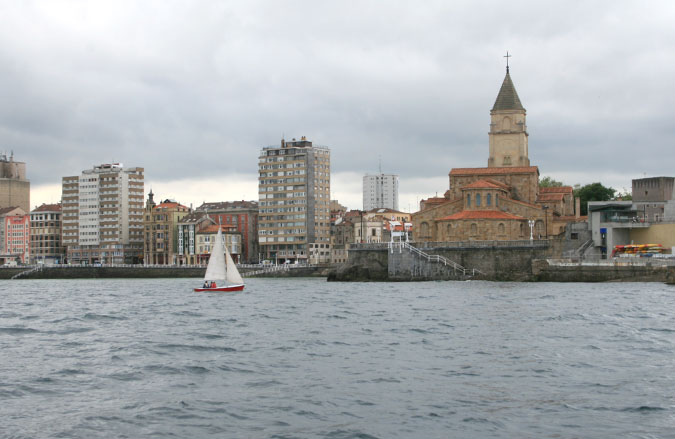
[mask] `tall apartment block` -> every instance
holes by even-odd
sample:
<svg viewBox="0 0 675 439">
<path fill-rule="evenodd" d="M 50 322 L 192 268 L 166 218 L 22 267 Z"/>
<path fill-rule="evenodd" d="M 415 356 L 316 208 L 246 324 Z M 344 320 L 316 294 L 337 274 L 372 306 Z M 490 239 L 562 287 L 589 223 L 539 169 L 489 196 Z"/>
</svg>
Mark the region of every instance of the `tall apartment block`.
<svg viewBox="0 0 675 439">
<path fill-rule="evenodd" d="M 143 257 L 143 227 L 144 169 L 140 167 L 124 168 L 121 163 L 96 165 L 91 169 L 83 171 L 79 176 L 62 177 L 62 243 L 66 248 L 66 257 L 69 264 L 101 264 L 138 263 Z"/>
<path fill-rule="evenodd" d="M 308 261 L 311 248 L 330 248 L 330 151 L 327 147 L 315 146 L 303 136 L 299 141 L 282 141 L 280 147 L 271 146 L 262 148 L 259 158 L 259 212 L 258 229 L 259 247 L 262 258 L 279 262 Z"/>
<path fill-rule="evenodd" d="M 26 178 L 26 164 L 23 162 L 15 162 L 13 156 L 13 152 L 8 159 L 6 153 L 0 153 L 0 208 L 18 206 L 25 212 L 30 212 L 30 182 Z"/>
<path fill-rule="evenodd" d="M 363 176 L 363 210 L 368 211 L 379 208 L 386 208 L 398 211 L 398 203 L 399 179 L 398 175 L 390 174 L 381 174 Z"/>
</svg>

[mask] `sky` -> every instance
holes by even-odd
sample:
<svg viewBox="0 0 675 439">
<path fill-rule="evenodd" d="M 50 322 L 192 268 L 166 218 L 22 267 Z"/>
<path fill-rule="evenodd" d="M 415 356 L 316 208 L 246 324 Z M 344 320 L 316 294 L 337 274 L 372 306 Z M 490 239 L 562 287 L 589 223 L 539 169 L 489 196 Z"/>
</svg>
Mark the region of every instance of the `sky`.
<svg viewBox="0 0 675 439">
<path fill-rule="evenodd" d="M 527 113 L 530 159 L 542 174 L 571 185 L 599 182 L 622 191 L 630 189 L 632 178 L 675 174 L 673 106 L 675 99 L 675 2 L 595 1 L 591 2 L 489 1 L 174 1 L 26 1 L 0 0 L 0 151 L 13 152 L 15 160 L 26 162 L 33 206 L 60 201 L 61 179 L 102 163 L 119 162 L 145 168 L 146 193 L 152 188 L 156 200 L 170 198 L 195 207 L 206 201 L 257 200 L 257 159 L 261 148 L 302 136 L 331 149 L 332 197 L 353 210 L 362 207 L 362 175 L 381 171 L 400 175 L 400 210 L 416 212 L 419 200 L 448 190 L 448 172 L 455 167 L 487 167 L 490 111 L 505 75 L 505 53 L 510 52 L 510 74 Z"/>
</svg>

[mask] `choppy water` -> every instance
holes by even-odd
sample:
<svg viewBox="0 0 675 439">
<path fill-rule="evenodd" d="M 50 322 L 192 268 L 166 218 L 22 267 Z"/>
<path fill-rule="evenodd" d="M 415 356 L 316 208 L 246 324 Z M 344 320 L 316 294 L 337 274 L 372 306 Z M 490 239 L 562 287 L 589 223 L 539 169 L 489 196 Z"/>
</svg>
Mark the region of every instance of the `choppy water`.
<svg viewBox="0 0 675 439">
<path fill-rule="evenodd" d="M 629 437 L 652 438 L 675 437 L 675 288 L 659 284 L 526 284 L 467 282 L 342 284 L 313 279 L 250 279 L 245 293 L 201 294 L 190 291 L 198 280 L 0 281 L 0 437 L 95 437 L 358 438 L 549 438 Z"/>
</svg>

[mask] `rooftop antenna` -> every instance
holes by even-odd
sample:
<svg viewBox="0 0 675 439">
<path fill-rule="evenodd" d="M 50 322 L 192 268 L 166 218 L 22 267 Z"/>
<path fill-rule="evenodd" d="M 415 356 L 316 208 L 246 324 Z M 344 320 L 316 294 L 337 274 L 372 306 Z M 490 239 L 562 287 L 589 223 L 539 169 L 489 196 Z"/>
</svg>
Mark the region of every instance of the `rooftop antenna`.
<svg viewBox="0 0 675 439">
<path fill-rule="evenodd" d="M 379 167 L 379 173 L 382 174 L 381 159 L 381 155 L 378 155 Z"/>
<path fill-rule="evenodd" d="M 506 59 L 506 72 L 508 75 L 509 71 L 509 58 L 513 56 L 511 54 L 510 56 L 507 50 L 505 57 Z"/>
</svg>

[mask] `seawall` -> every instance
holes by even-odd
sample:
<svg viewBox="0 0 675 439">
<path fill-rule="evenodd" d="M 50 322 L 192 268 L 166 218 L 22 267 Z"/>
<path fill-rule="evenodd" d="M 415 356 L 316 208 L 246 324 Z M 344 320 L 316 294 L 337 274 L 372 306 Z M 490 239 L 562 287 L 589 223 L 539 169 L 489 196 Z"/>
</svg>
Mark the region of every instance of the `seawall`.
<svg viewBox="0 0 675 439">
<path fill-rule="evenodd" d="M 157 267 L 135 266 L 116 267 L 72 266 L 46 266 L 39 270 L 31 271 L 31 267 L 0 268 L 0 279 L 10 279 L 17 274 L 26 273 L 18 279 L 72 279 L 95 278 L 204 278 L 206 267 Z M 327 276 L 328 267 L 317 267 L 313 266 L 294 268 L 256 275 L 250 277 L 323 277 Z M 244 268 L 240 270 L 243 277 L 249 277 L 246 273 L 255 271 L 249 268 Z"/>
<path fill-rule="evenodd" d="M 675 267 L 671 267 L 659 265 L 638 265 L 618 264 L 614 265 L 582 263 L 562 265 L 551 264 L 546 260 L 535 260 L 533 264 L 533 280 L 547 282 L 666 282 L 674 278 Z"/>
</svg>

